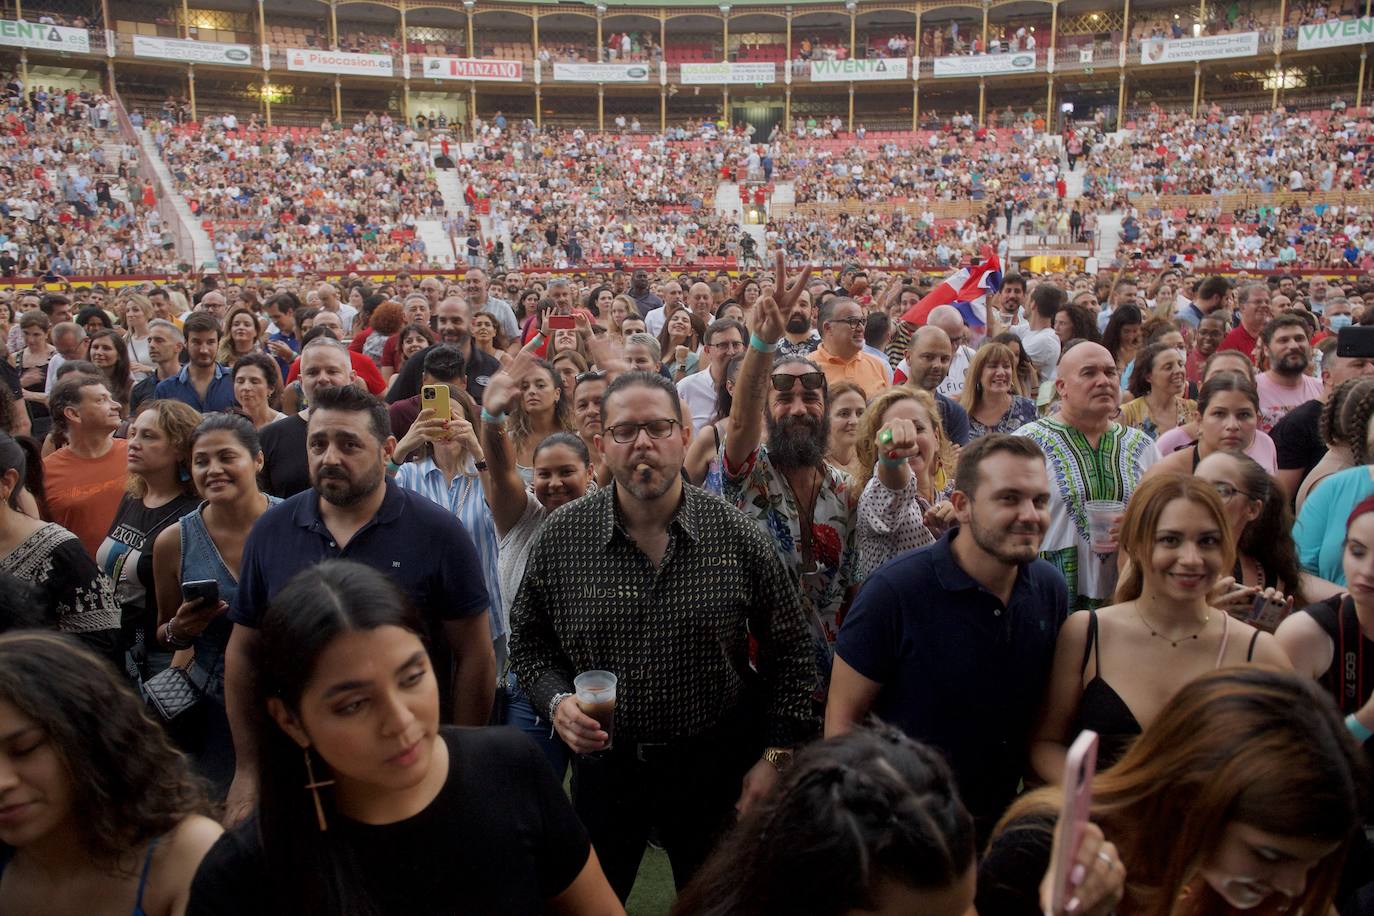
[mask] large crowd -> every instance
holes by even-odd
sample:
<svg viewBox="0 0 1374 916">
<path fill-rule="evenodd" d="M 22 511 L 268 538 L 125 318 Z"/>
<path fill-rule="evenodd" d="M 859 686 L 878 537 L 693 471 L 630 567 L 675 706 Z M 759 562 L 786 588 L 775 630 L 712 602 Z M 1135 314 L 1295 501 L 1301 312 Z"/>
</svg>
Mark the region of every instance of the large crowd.
<svg viewBox="0 0 1374 916">
<path fill-rule="evenodd" d="M 35 86 L 25 92 L 17 81 L 9 80 L 5 93 L 5 111 L 0 123 L 0 276 L 68 276 L 98 273 L 148 273 L 164 271 L 176 263 L 173 238 L 158 213 L 154 188 L 135 174 L 136 157 L 114 129 L 112 101 L 93 92 Z"/>
<path fill-rule="evenodd" d="M 707 122 L 694 128 L 657 135 L 596 134 L 580 130 L 495 130 L 482 132 L 476 156 L 458 163 L 458 176 L 470 201 L 487 201 L 496 239 L 510 238 L 509 263 L 525 267 L 567 267 L 586 262 L 646 257 L 677 263 L 739 255 L 741 231 L 737 217 L 716 212 L 716 191 L 723 174 L 732 174 L 749 153 L 747 138 Z"/>
<path fill-rule="evenodd" d="M 367 279 L 218 280 L 2 293 L 0 441 L 0 911 L 83 911 L 107 903 L 140 913 L 623 913 L 651 839 L 667 853 L 681 915 L 853 912 L 1059 914 L 1368 913 L 1374 904 L 1374 849 L 1367 835 L 1374 705 L 1374 494 L 1367 441 L 1374 403 L 1374 274 L 1343 282 L 1302 275 L 1229 279 L 1179 266 L 1027 275 L 988 259 L 960 273 L 789 267 L 795 224 L 756 272 L 619 270 L 572 277 L 527 267 Z M 563 148 L 552 176 L 578 164 Z"/>
<path fill-rule="evenodd" d="M 291 272 L 362 267 L 428 266 L 432 260 L 414 231 L 417 219 L 443 215 L 444 207 L 427 154 L 415 149 L 416 131 L 383 115 L 371 114 L 344 130 L 269 131 L 253 121 L 241 125 L 236 117 L 219 118 L 200 125 L 182 125 L 158 130 L 155 135 L 160 153 L 195 217 L 213 234 L 216 258 L 226 272 Z"/>
</svg>

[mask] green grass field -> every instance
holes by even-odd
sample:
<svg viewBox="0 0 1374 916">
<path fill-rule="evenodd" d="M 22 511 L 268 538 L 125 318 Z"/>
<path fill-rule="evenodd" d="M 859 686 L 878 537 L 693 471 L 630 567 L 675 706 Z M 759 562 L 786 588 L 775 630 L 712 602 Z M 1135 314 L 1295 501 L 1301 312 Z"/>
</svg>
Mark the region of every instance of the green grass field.
<svg viewBox="0 0 1374 916">
<path fill-rule="evenodd" d="M 669 860 L 665 852 L 651 847 L 646 850 L 635 886 L 626 906 L 628 916 L 662 916 L 668 912 L 675 898 L 675 892 Z"/>
</svg>

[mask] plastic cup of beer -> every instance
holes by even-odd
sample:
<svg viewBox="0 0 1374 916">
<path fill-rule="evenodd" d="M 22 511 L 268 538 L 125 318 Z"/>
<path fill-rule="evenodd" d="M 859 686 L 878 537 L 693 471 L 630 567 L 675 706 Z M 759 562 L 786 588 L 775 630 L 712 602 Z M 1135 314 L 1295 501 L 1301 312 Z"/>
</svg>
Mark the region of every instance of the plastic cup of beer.
<svg viewBox="0 0 1374 916">
<path fill-rule="evenodd" d="M 574 677 L 575 697 L 581 711 L 598 722 L 600 729 L 609 736 L 602 750 L 608 750 L 613 746 L 614 726 L 614 719 L 617 691 L 617 676 L 611 672 L 600 670 L 589 670 Z"/>
<path fill-rule="evenodd" d="M 1108 500 L 1096 500 L 1085 503 L 1089 532 L 1090 547 L 1094 553 L 1107 554 L 1115 552 L 1118 548 L 1118 543 L 1111 530 L 1124 515 L 1125 505 L 1122 501 Z"/>
</svg>

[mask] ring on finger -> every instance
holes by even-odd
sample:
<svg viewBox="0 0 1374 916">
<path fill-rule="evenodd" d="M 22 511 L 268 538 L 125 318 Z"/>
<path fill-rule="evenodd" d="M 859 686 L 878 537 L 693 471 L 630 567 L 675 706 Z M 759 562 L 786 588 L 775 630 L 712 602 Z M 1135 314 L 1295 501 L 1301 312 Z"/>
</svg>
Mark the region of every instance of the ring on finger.
<svg viewBox="0 0 1374 916">
<path fill-rule="evenodd" d="M 1109 855 L 1103 852 L 1099 851 L 1096 854 L 1097 858 L 1101 860 L 1110 868 L 1114 867 L 1115 863 L 1114 859 Z"/>
</svg>

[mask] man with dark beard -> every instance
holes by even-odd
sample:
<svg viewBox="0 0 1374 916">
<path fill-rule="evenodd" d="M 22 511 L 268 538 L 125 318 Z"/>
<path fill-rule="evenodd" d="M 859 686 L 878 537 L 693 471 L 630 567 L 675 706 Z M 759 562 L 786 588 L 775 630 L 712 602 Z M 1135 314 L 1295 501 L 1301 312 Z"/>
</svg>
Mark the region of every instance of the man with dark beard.
<svg viewBox="0 0 1374 916">
<path fill-rule="evenodd" d="M 755 329 L 737 378 L 723 460 L 724 498 L 733 502 L 771 538 L 784 563 L 800 583 L 804 609 L 811 627 L 818 672 L 817 701 L 822 701 L 828 679 L 833 642 L 846 609 L 859 582 L 856 525 L 858 493 L 850 476 L 823 461 L 829 438 L 828 389 L 825 374 L 817 364 L 804 356 L 774 356 L 785 329 L 785 317 L 795 313 L 811 269 L 808 265 L 790 285 L 781 253 L 776 258 L 776 292 L 755 303 Z M 767 444 L 761 444 L 766 426 Z"/>
<path fill-rule="evenodd" d="M 1323 388 L 1320 380 L 1305 373 L 1311 359 L 1307 324 L 1291 313 L 1279 315 L 1268 321 L 1261 332 L 1261 343 L 1267 352 L 1269 369 L 1256 377 L 1256 387 L 1259 394 L 1260 408 L 1259 428 L 1267 433 L 1292 410 L 1313 399 L 1323 397 Z"/>
<path fill-rule="evenodd" d="M 470 537 L 453 515 L 416 492 L 398 487 L 384 472 L 395 445 L 385 404 L 354 385 L 318 388 L 312 395 L 306 442 L 311 487 L 274 506 L 257 519 L 242 549 L 240 585 L 228 617 L 235 624 L 225 657 L 225 693 L 236 753 L 236 776 L 230 791 L 229 818 L 237 821 L 242 806 L 253 798 L 256 748 L 253 742 L 253 668 L 258 625 L 277 592 L 301 569 L 328 559 L 346 559 L 370 565 L 393 579 L 425 619 L 430 632 L 425 634 L 435 675 L 440 684 L 443 721 L 474 727 L 489 723 L 497 678 L 488 621 L 488 595 L 479 558 Z"/>
<path fill-rule="evenodd" d="M 957 777 L 961 796 L 979 827 L 980 843 L 1014 797 L 1028 758 L 1031 731 L 1050 675 L 1058 631 L 1067 614 L 1067 589 L 1058 569 L 1037 555 L 1049 521 L 1050 490 L 1044 452 L 1029 438 L 994 434 L 979 438 L 962 450 L 951 500 L 959 523 L 934 544 L 899 555 L 871 576 L 841 627 L 825 716 L 825 737 L 846 733 L 870 712 L 945 753 Z"/>
<path fill-rule="evenodd" d="M 434 325 L 438 343 L 458 347 L 464 361 L 467 393 L 480 405 L 488 382 L 501 368 L 498 360 L 477 347 L 469 332 L 471 311 L 466 301 L 455 296 L 440 301 L 434 312 Z M 429 347 L 410 357 L 403 365 L 386 395 L 388 403 L 394 404 L 419 394 L 424 372 L 424 363 Z"/>
<path fill-rule="evenodd" d="M 784 337 L 779 340 L 775 356 L 809 356 L 817 350 L 821 342 L 820 334 L 814 326 L 814 312 L 812 294 L 803 288 L 792 307 L 785 313 Z"/>
<path fill-rule="evenodd" d="M 773 784 L 795 745 L 814 736 L 818 725 L 812 711 L 813 662 L 797 589 L 765 537 L 727 504 L 684 482 L 681 470 L 691 431 L 674 388 L 657 373 L 633 372 L 616 377 L 601 402 L 603 428 L 595 440 L 614 482 L 550 514 L 533 547 L 511 613 L 513 667 L 532 704 L 573 751 L 573 802 L 611 884 L 623 902 L 633 887 L 650 829 L 657 827 L 679 888 L 691 878 L 735 813 L 752 805 Z M 613 732 L 582 708 L 574 692 L 576 675 L 595 668 L 612 672 L 617 678 Z M 751 672 L 751 641 L 757 644 L 757 668 Z"/>
</svg>

